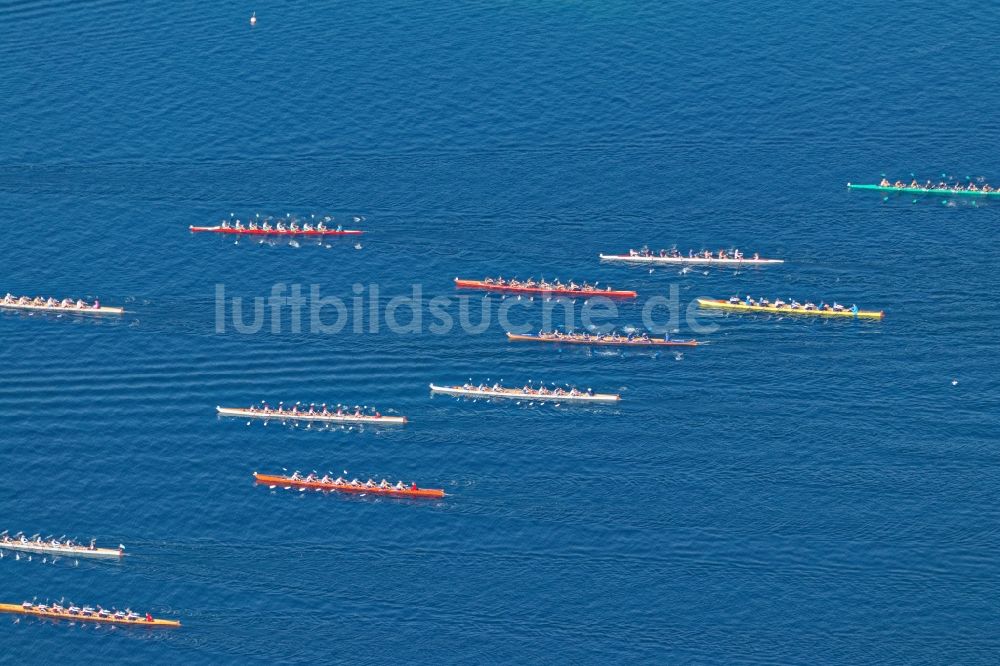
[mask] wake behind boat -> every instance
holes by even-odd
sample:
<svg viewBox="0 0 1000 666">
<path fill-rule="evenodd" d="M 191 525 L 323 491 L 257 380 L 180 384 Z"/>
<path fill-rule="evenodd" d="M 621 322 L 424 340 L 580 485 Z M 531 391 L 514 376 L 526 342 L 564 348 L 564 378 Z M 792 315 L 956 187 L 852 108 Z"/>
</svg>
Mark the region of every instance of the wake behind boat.
<svg viewBox="0 0 1000 666">
<path fill-rule="evenodd" d="M 507 333 L 509 341 L 534 342 L 542 342 L 599 346 L 637 347 L 652 346 L 674 346 L 691 347 L 705 344 L 694 340 L 672 340 L 665 338 L 652 338 L 647 334 L 636 336 L 629 335 L 624 337 L 614 333 L 608 335 L 583 333 L 578 334 L 554 331 L 550 332 L 540 332 L 536 335 Z"/>
<path fill-rule="evenodd" d="M 761 258 L 757 252 L 748 257 L 738 249 L 730 251 L 720 250 L 716 253 L 706 250 L 695 253 L 692 249 L 685 257 L 676 248 L 662 249 L 655 253 L 646 246 L 639 250 L 630 249 L 628 255 L 598 255 L 602 261 L 636 264 L 693 265 L 752 266 L 782 264 L 785 260 Z"/>
<path fill-rule="evenodd" d="M 418 488 L 416 483 L 412 482 L 408 485 L 400 481 L 393 485 L 384 479 L 379 483 L 371 479 L 364 483 L 355 478 L 350 481 L 340 477 L 333 479 L 329 473 L 321 478 L 312 473 L 304 477 L 297 472 L 289 476 L 260 474 L 254 471 L 253 475 L 257 484 L 264 484 L 274 487 L 290 487 L 309 488 L 321 491 L 330 491 L 379 495 L 412 498 L 440 498 L 446 496 L 443 489 Z"/>
<path fill-rule="evenodd" d="M 950 183 L 943 181 L 935 183 L 929 180 L 922 184 L 914 179 L 909 184 L 898 180 L 891 183 L 885 177 L 879 184 L 860 184 L 848 183 L 847 188 L 857 190 L 868 190 L 914 194 L 925 194 L 949 196 L 956 195 L 994 197 L 1000 197 L 1000 188 L 995 188 L 986 183 L 980 186 L 971 181 L 964 187 L 960 182 Z"/>
<path fill-rule="evenodd" d="M 26 296 L 16 297 L 8 292 L 0 302 L 0 308 L 19 310 L 53 312 L 72 314 L 97 315 L 122 315 L 125 309 L 118 307 L 101 306 L 97 299 L 92 304 L 82 300 L 74 300 L 68 298 L 57 300 L 51 297 L 47 298 L 39 297 L 31 298 Z"/>
<path fill-rule="evenodd" d="M 400 416 L 385 416 L 376 411 L 365 413 L 357 406 L 352 409 L 339 405 L 330 410 L 324 402 L 319 408 L 314 404 L 310 404 L 308 409 L 300 409 L 298 402 L 290 408 L 285 408 L 281 402 L 276 408 L 272 408 L 265 403 L 260 406 L 252 405 L 248 408 L 216 407 L 217 413 L 221 416 L 259 418 L 264 419 L 283 419 L 335 423 L 365 423 L 375 425 L 398 425 L 407 423 L 406 417 Z"/>
<path fill-rule="evenodd" d="M 65 607 L 58 604 L 36 604 L 26 601 L 21 604 L 0 604 L 0 612 L 19 614 L 48 619 L 78 621 L 120 625 L 137 626 L 156 628 L 181 627 L 180 621 L 153 618 L 149 613 L 142 615 L 129 610 L 121 611 L 112 611 L 104 609 L 99 606 L 96 609 L 88 606 L 78 607 L 72 605 Z"/>
<path fill-rule="evenodd" d="M 0 549 L 59 556 L 119 559 L 125 555 L 125 545 L 119 545 L 118 549 L 100 548 L 96 547 L 96 540 L 91 540 L 89 546 L 78 544 L 71 539 L 64 541 L 53 538 L 42 539 L 39 534 L 29 538 L 20 533 L 10 537 L 5 530 L 0 536 Z"/>
<path fill-rule="evenodd" d="M 720 309 L 745 312 L 762 312 L 772 314 L 783 314 L 806 315 L 825 317 L 881 319 L 885 316 L 883 311 L 862 311 L 855 304 L 849 308 L 838 303 L 828 304 L 822 301 L 819 306 L 811 302 L 801 303 L 794 300 L 787 302 L 777 299 L 773 302 L 763 298 L 755 300 L 748 296 L 743 300 L 735 296 L 727 300 L 698 298 L 697 302 L 700 307 L 710 309 Z"/>
<path fill-rule="evenodd" d="M 531 278 L 523 281 L 512 279 L 508 280 L 501 277 L 481 280 L 472 280 L 462 279 L 455 277 L 456 288 L 473 289 L 517 293 L 554 295 L 575 297 L 591 297 L 602 296 L 612 298 L 636 298 L 638 294 L 634 291 L 612 290 L 610 286 L 603 289 L 597 288 L 596 283 L 592 285 L 585 282 L 579 285 L 572 281 L 565 284 L 556 279 L 549 283 L 543 279 L 538 281 Z"/>
<path fill-rule="evenodd" d="M 566 390 L 561 388 L 547 389 L 543 386 L 538 388 L 527 385 L 520 389 L 512 388 L 506 388 L 497 384 L 490 386 L 482 384 L 475 386 L 468 384 L 461 386 L 439 386 L 432 383 L 430 387 L 432 392 L 457 396 L 491 398 L 523 399 L 535 401 L 616 402 L 621 399 L 619 394 L 605 394 L 595 393 L 590 389 L 583 391 L 573 388 Z"/>
</svg>

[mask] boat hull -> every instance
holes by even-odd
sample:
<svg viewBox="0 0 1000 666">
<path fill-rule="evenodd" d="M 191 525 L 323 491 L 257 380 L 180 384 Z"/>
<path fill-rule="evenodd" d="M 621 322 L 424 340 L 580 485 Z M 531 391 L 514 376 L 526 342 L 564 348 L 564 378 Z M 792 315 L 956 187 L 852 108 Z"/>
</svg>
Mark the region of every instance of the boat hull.
<svg viewBox="0 0 1000 666">
<path fill-rule="evenodd" d="M 255 229 L 238 229 L 217 227 L 205 227 L 189 226 L 190 232 L 204 232 L 239 235 L 262 236 L 351 236 L 364 234 L 361 230 L 318 230 L 302 231 L 304 230 L 292 231 L 287 230 L 281 231 L 273 229 L 269 230 Z"/>
<path fill-rule="evenodd" d="M 932 188 L 930 189 L 905 187 L 901 188 L 890 186 L 883 186 L 871 184 L 856 184 L 848 183 L 848 189 L 901 193 L 908 194 L 926 194 L 946 196 L 968 196 L 991 197 L 1000 197 L 1000 191 L 992 191 L 988 192 Z"/>
<path fill-rule="evenodd" d="M 743 266 L 755 266 L 783 264 L 785 260 L 779 259 L 725 259 L 698 257 L 671 257 L 616 255 L 609 255 L 599 254 L 601 261 L 637 264 L 686 265 L 698 265 Z"/>
<path fill-rule="evenodd" d="M 660 338 L 652 338 L 648 340 L 628 340 L 622 339 L 617 341 L 613 340 L 591 340 L 568 338 L 540 337 L 536 335 L 521 335 L 508 332 L 507 336 L 510 341 L 585 345 L 590 346 L 637 347 L 691 347 L 703 344 L 695 340 L 668 340 Z"/>
<path fill-rule="evenodd" d="M 761 313 L 772 314 L 814 316 L 832 318 L 881 319 L 885 316 L 883 311 L 859 311 L 855 313 L 849 310 L 841 311 L 793 309 L 786 306 L 779 308 L 772 306 L 752 306 L 741 303 L 732 303 L 723 300 L 698 298 L 697 302 L 700 307 L 711 309 L 720 309 L 732 311 Z"/>
<path fill-rule="evenodd" d="M 536 294 L 554 296 L 564 296 L 574 298 L 589 298 L 602 296 L 612 298 L 637 298 L 637 292 L 620 290 L 616 291 L 553 289 L 554 288 L 530 287 L 522 287 L 497 284 L 474 280 L 466 280 L 455 278 L 455 284 L 457 288 L 513 293 Z"/>
<path fill-rule="evenodd" d="M 181 622 L 173 620 L 157 619 L 150 621 L 143 618 L 131 620 L 101 617 L 94 615 L 87 616 L 79 614 L 70 614 L 66 612 L 40 611 L 32 609 L 26 609 L 20 605 L 14 604 L 0 604 L 0 612 L 17 614 L 55 620 L 89 622 L 103 624 L 110 624 L 122 626 L 128 626 L 154 628 L 181 627 Z"/>
<path fill-rule="evenodd" d="M 122 315 L 124 312 L 124 308 L 116 307 L 103 307 L 98 308 L 88 307 L 81 308 L 73 307 L 59 307 L 43 306 L 27 304 L 11 304 L 0 302 L 0 308 L 14 310 L 49 312 L 65 314 L 94 315 Z"/>
<path fill-rule="evenodd" d="M 0 549 L 15 551 L 66 557 L 80 557 L 110 559 L 120 559 L 125 554 L 122 550 L 103 548 L 90 549 L 85 547 L 58 547 L 46 546 L 34 543 L 25 544 L 13 542 L 0 542 Z"/>
<path fill-rule="evenodd" d="M 526 393 L 518 390 L 508 389 L 501 391 L 480 391 L 476 389 L 471 390 L 458 386 L 447 387 L 430 384 L 430 388 L 433 392 L 465 397 L 520 399 L 535 401 L 581 402 L 617 402 L 622 398 L 617 394 L 593 394 L 571 395 L 563 394 L 559 395 Z"/>
<path fill-rule="evenodd" d="M 261 474 L 254 472 L 255 483 L 266 485 L 307 488 L 335 492 L 342 492 L 360 494 L 370 494 L 393 497 L 410 498 L 427 498 L 432 499 L 445 497 L 445 492 L 441 489 L 434 489 L 424 488 L 397 490 L 391 489 L 362 487 L 341 484 L 327 483 L 316 481 L 295 480 L 282 476 Z"/>
<path fill-rule="evenodd" d="M 338 416 L 333 414 L 328 415 L 301 413 L 293 414 L 287 411 L 279 413 L 273 411 L 265 412 L 258 410 L 253 411 L 243 408 L 231 408 L 216 406 L 217 413 L 222 416 L 268 419 L 297 420 L 315 422 L 338 423 L 361 423 L 375 425 L 399 425 L 407 423 L 407 417 L 362 415 L 363 416 L 345 415 Z"/>
</svg>

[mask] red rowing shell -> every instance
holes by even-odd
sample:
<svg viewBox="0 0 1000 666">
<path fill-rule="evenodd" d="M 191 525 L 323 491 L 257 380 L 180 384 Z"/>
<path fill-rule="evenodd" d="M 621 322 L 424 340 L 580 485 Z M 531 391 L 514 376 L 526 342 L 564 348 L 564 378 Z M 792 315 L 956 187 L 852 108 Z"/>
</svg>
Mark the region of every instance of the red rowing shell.
<svg viewBox="0 0 1000 666">
<path fill-rule="evenodd" d="M 329 230 L 291 231 L 287 230 L 281 231 L 274 229 L 269 230 L 255 229 L 242 229 L 226 228 L 218 226 L 214 227 L 203 227 L 189 226 L 191 232 L 206 232 L 230 234 L 245 235 L 272 236 L 326 236 L 349 235 L 359 235 L 365 232 L 358 230 Z"/>
<path fill-rule="evenodd" d="M 475 280 L 466 280 L 455 278 L 455 283 L 457 288 L 475 289 L 516 293 L 522 293 L 556 295 L 564 295 L 572 297 L 595 297 L 600 296 L 616 298 L 637 298 L 637 292 L 631 291 L 585 290 L 573 290 L 565 288 L 514 286 L 491 283 Z"/>
<path fill-rule="evenodd" d="M 306 481 L 302 479 L 294 480 L 288 477 L 273 475 L 259 474 L 255 472 L 254 476 L 257 483 L 279 486 L 291 486 L 341 492 L 360 493 L 367 493 L 380 495 L 404 497 L 435 498 L 445 497 L 443 489 L 415 488 L 408 487 L 400 490 L 388 488 L 357 486 L 346 484 L 327 483 L 320 481 Z"/>
</svg>

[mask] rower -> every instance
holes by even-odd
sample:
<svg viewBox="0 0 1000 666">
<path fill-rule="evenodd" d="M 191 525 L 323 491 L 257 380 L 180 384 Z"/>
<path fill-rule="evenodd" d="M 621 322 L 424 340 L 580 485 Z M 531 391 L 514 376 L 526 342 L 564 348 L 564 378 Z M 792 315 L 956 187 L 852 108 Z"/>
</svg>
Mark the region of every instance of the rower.
<svg viewBox="0 0 1000 666">
<path fill-rule="evenodd" d="M 387 489 L 390 488 L 390 484 L 387 480 L 383 479 L 379 484 L 379 488 L 383 489 Z"/>
<path fill-rule="evenodd" d="M 753 255 L 753 260 L 757 261 L 758 260 L 760 259 L 760 254 L 755 252 Z"/>
<path fill-rule="evenodd" d="M 243 230 L 244 228 L 240 220 L 236 220 L 236 222 L 234 228 L 236 230 Z"/>
<path fill-rule="evenodd" d="M 283 222 L 278 221 L 276 225 L 276 230 L 280 232 L 282 232 L 286 231 L 286 228 Z"/>
<path fill-rule="evenodd" d="M 221 228 L 224 229 L 229 229 L 230 227 L 229 222 L 224 220 L 223 220 L 221 224 Z"/>
<path fill-rule="evenodd" d="M 730 297 L 729 302 L 731 304 L 738 304 L 740 300 L 738 296 L 734 295 L 734 296 Z"/>
<path fill-rule="evenodd" d="M 890 187 L 891 185 L 889 181 L 888 181 L 884 176 L 879 184 L 880 187 Z"/>
<path fill-rule="evenodd" d="M 262 230 L 264 231 L 268 231 L 273 230 L 271 226 L 268 222 L 264 222 L 262 226 Z"/>
<path fill-rule="evenodd" d="M 316 229 L 318 231 L 326 231 L 326 227 L 324 223 L 322 221 L 318 223 L 317 222 Z"/>
<path fill-rule="evenodd" d="M 405 490 L 405 486 L 401 480 L 397 482 L 393 488 L 395 490 Z"/>
<path fill-rule="evenodd" d="M 966 189 L 968 191 L 979 191 L 977 187 L 974 183 L 970 182 Z"/>
<path fill-rule="evenodd" d="M 257 230 L 258 228 L 258 226 L 256 222 L 250 222 L 249 227 L 250 230 Z"/>
<path fill-rule="evenodd" d="M 901 189 L 905 188 L 905 184 L 901 181 L 897 180 L 894 184 L 894 187 Z"/>
<path fill-rule="evenodd" d="M 915 177 L 911 182 L 909 186 L 910 188 L 915 189 L 920 189 L 920 184 L 916 181 Z"/>
<path fill-rule="evenodd" d="M 312 226 L 308 223 L 304 223 L 302 229 L 303 231 L 308 232 L 313 230 Z"/>
</svg>

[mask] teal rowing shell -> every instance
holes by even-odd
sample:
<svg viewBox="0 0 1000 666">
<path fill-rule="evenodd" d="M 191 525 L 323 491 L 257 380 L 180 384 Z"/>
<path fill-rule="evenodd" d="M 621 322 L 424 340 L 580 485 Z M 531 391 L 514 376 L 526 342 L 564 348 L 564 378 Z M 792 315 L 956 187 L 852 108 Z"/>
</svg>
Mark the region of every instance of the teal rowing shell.
<svg viewBox="0 0 1000 666">
<path fill-rule="evenodd" d="M 976 196 L 1000 197 L 1000 191 L 992 191 L 988 192 L 945 189 L 932 188 L 932 189 L 915 188 L 907 187 L 901 188 L 890 186 L 889 187 L 871 184 L 856 184 L 848 183 L 848 188 L 852 189 L 882 191 L 901 193 L 942 195 L 949 196 L 953 195 Z"/>
</svg>

